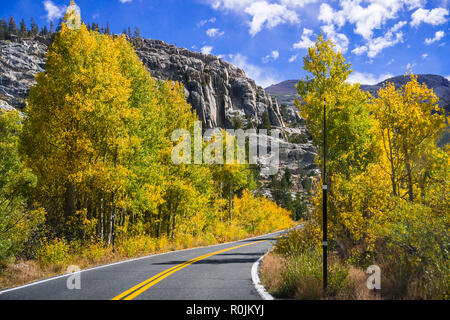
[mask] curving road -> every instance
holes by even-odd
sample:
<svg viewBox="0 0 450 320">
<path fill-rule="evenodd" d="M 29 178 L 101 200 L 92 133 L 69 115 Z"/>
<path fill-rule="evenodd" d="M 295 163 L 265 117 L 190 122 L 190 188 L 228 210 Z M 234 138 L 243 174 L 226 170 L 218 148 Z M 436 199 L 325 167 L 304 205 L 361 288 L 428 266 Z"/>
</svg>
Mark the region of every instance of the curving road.
<svg viewBox="0 0 450 320">
<path fill-rule="evenodd" d="M 259 237 L 230 243 L 200 248 L 177 251 L 131 260 L 85 270 L 77 274 L 65 275 L 37 282 L 24 286 L 7 290 L 0 292 L 0 300 L 142 300 L 260 300 L 261 296 L 257 292 L 252 281 L 251 270 L 254 263 L 271 248 L 273 242 L 283 231 Z"/>
</svg>

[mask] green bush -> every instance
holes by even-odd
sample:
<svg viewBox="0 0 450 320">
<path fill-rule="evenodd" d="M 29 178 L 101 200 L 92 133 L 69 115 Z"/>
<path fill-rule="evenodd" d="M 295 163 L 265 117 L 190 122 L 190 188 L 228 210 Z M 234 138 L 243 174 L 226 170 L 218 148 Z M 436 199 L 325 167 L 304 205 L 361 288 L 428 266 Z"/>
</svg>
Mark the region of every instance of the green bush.
<svg viewBox="0 0 450 320">
<path fill-rule="evenodd" d="M 308 139 L 307 135 L 303 134 L 293 134 L 288 137 L 288 141 L 291 143 L 298 144 L 304 144 L 308 143 Z"/>
</svg>

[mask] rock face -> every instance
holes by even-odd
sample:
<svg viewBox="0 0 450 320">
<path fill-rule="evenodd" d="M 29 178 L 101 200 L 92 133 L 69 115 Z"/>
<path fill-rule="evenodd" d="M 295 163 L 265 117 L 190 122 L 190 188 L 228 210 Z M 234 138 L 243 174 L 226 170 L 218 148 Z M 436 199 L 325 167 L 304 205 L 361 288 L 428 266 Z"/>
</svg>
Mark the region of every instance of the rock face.
<svg viewBox="0 0 450 320">
<path fill-rule="evenodd" d="M 253 122 L 260 123 L 263 112 L 268 112 L 272 126 L 282 128 L 284 125 L 277 102 L 251 79 L 247 78 L 244 71 L 212 55 L 207 55 L 176 47 L 159 40 L 143 39 L 138 39 L 134 41 L 137 53 L 145 65 L 154 77 L 160 79 L 168 79 L 181 82 L 186 86 L 187 100 L 193 107 L 202 122 L 209 128 L 215 127 L 232 128 L 232 122 L 236 117 L 245 122 L 247 118 L 251 118 Z"/>
<path fill-rule="evenodd" d="M 22 110 L 25 106 L 25 102 L 28 96 L 30 87 L 35 83 L 35 74 L 43 72 L 45 67 L 45 57 L 47 46 L 44 41 L 37 40 L 18 40 L 14 42 L 4 41 L 0 41 L 0 108 L 5 109 L 9 109 L 12 107 Z"/>
</svg>

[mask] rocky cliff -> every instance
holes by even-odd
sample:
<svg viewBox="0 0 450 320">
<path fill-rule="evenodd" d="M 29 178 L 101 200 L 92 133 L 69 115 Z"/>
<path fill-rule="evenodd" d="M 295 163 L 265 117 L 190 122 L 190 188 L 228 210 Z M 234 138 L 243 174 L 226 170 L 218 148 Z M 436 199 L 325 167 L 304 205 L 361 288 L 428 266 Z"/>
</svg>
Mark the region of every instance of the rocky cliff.
<svg viewBox="0 0 450 320">
<path fill-rule="evenodd" d="M 134 42 L 137 53 L 145 65 L 154 77 L 161 79 L 168 79 L 181 82 L 185 85 L 187 100 L 194 108 L 201 121 L 208 127 L 214 127 L 231 128 L 233 119 L 238 117 L 244 122 L 249 119 L 256 123 L 260 123 L 263 112 L 268 112 L 271 123 L 275 127 L 284 127 L 284 125 L 277 102 L 251 79 L 247 78 L 244 71 L 225 61 L 213 55 L 207 55 L 176 47 L 159 40 L 143 39 L 136 39 Z"/>
</svg>

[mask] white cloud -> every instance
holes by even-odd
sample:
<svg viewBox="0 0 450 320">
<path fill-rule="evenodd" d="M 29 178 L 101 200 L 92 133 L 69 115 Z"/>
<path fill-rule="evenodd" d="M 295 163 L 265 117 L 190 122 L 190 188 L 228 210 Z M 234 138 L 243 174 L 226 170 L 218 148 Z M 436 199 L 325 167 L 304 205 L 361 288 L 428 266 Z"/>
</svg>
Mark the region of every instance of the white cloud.
<svg viewBox="0 0 450 320">
<path fill-rule="evenodd" d="M 265 27 L 269 29 L 273 28 L 280 24 L 289 23 L 291 24 L 300 23 L 300 20 L 296 12 L 288 9 L 286 6 L 277 4 L 270 4 L 265 1 L 260 1 L 252 3 L 248 8 L 244 11 L 252 17 L 250 24 L 250 33 L 253 37 L 258 33 Z"/>
<path fill-rule="evenodd" d="M 361 55 L 366 52 L 368 51 L 368 50 L 367 46 L 363 46 L 365 45 L 357 47 L 351 51 L 353 53 L 357 55 Z"/>
<path fill-rule="evenodd" d="M 212 17 L 212 18 L 204 20 L 201 20 L 197 25 L 197 27 L 201 27 L 205 25 L 205 24 L 212 23 L 216 22 L 216 18 L 214 17 Z"/>
<path fill-rule="evenodd" d="M 288 63 L 291 63 L 297 60 L 297 59 L 299 55 L 298 54 L 294 54 L 296 55 L 293 55 L 290 57 L 288 61 L 290 62 Z"/>
<path fill-rule="evenodd" d="M 336 48 L 343 53 L 347 52 L 349 43 L 349 40 L 345 34 L 336 32 L 335 29 L 334 25 L 326 25 L 321 27 L 322 31 L 326 34 L 327 38 L 332 40 L 336 45 Z"/>
<path fill-rule="evenodd" d="M 322 4 L 320 8 L 319 20 L 329 25 L 333 24 L 339 27 L 344 26 L 347 22 L 355 25 L 354 33 L 361 35 L 366 40 L 371 39 L 373 35 L 373 30 L 382 28 L 388 20 L 397 18 L 397 13 L 403 8 L 404 4 L 410 5 L 410 1 L 404 0 L 374 0 L 370 1 L 367 7 L 360 6 L 362 0 L 341 0 L 340 2 L 341 10 L 337 11 L 327 4 Z M 412 3 L 414 7 L 422 2 L 415 0 L 416 4 Z"/>
<path fill-rule="evenodd" d="M 448 75 L 444 77 L 446 78 L 446 79 L 450 81 L 450 75 Z"/>
<path fill-rule="evenodd" d="M 361 55 L 366 52 L 369 58 L 373 58 L 379 54 L 383 50 L 386 48 L 391 47 L 403 41 L 404 33 L 398 30 L 407 24 L 406 21 L 400 21 L 392 27 L 382 36 L 366 40 L 366 44 L 357 47 L 351 52 L 357 55 Z"/>
<path fill-rule="evenodd" d="M 270 3 L 265 0 L 207 0 L 214 10 L 233 11 L 242 14 L 248 15 L 250 18 L 248 24 L 250 28 L 249 32 L 251 36 L 254 36 L 265 28 L 270 29 L 282 24 L 293 24 L 301 22 L 294 9 L 308 3 L 315 2 L 315 0 L 284 0 L 270 1 Z"/>
<path fill-rule="evenodd" d="M 201 53 L 206 54 L 211 54 L 211 53 L 213 49 L 213 47 L 211 46 L 203 46 L 201 49 Z"/>
<path fill-rule="evenodd" d="M 385 36 L 381 37 L 378 37 L 369 41 L 368 46 L 367 56 L 371 58 L 373 58 L 379 54 L 380 52 L 386 48 L 391 47 L 397 44 L 398 43 L 403 42 L 403 33 L 401 32 L 397 33 L 395 37 L 394 38 L 393 34 L 388 32 Z"/>
<path fill-rule="evenodd" d="M 371 73 L 354 72 L 348 77 L 347 82 L 352 83 L 357 83 L 369 85 L 374 85 L 394 76 L 390 73 L 382 74 L 378 76 L 375 75 Z"/>
<path fill-rule="evenodd" d="M 225 32 L 220 30 L 221 29 L 215 28 L 211 28 L 207 30 L 206 33 L 209 37 L 219 37 L 223 36 Z"/>
<path fill-rule="evenodd" d="M 287 6 L 287 7 L 296 8 L 300 8 L 305 6 L 309 4 L 318 2 L 320 0 L 280 0 L 280 3 Z"/>
<path fill-rule="evenodd" d="M 279 58 L 279 52 L 276 50 L 274 50 L 268 55 L 263 58 L 262 57 L 262 62 L 265 63 L 273 62 Z"/>
<path fill-rule="evenodd" d="M 293 45 L 293 48 L 296 49 L 307 49 L 312 46 L 314 45 L 314 41 L 311 40 L 310 37 L 312 34 L 313 33 L 312 30 L 305 28 L 303 29 L 303 33 L 301 37 L 301 40 Z"/>
<path fill-rule="evenodd" d="M 255 81 L 259 85 L 265 88 L 273 84 L 275 84 L 281 81 L 280 77 L 274 75 L 273 69 L 266 69 L 252 64 L 248 62 L 248 58 L 239 53 L 234 55 L 233 54 L 227 55 L 221 55 L 221 57 L 227 60 L 234 65 L 244 70 L 247 76 Z"/>
<path fill-rule="evenodd" d="M 405 68 L 409 71 L 410 69 L 412 72 L 412 68 L 416 66 L 416 63 L 408 63 Z"/>
<path fill-rule="evenodd" d="M 447 9 L 443 8 L 437 8 L 430 10 L 419 8 L 411 15 L 412 19 L 411 26 L 416 27 L 420 25 L 421 23 L 425 23 L 433 25 L 438 25 L 443 24 L 449 20 L 445 17 L 450 13 Z"/>
<path fill-rule="evenodd" d="M 441 30 L 436 32 L 434 38 L 426 38 L 425 40 L 425 44 L 428 45 L 432 44 L 432 43 L 440 41 L 445 35 L 445 32 Z"/>
<path fill-rule="evenodd" d="M 48 0 L 44 1 L 43 0 L 44 7 L 47 13 L 47 21 L 51 21 L 62 18 L 64 15 L 67 8 L 66 6 L 59 6 L 55 5 L 52 1 Z"/>
<path fill-rule="evenodd" d="M 425 53 L 423 55 L 422 53 L 422 58 L 425 59 L 429 56 L 427 55 L 429 54 Z"/>
<path fill-rule="evenodd" d="M 118 0 L 122 3 L 127 3 L 132 2 L 132 0 Z"/>
</svg>

